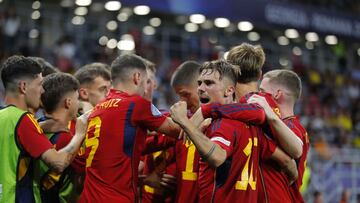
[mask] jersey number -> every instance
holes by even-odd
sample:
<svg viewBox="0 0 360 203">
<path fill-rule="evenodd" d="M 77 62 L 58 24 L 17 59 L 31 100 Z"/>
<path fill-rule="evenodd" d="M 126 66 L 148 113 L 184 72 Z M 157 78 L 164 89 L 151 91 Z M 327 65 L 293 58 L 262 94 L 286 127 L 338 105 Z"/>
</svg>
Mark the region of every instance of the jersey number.
<svg viewBox="0 0 360 203">
<path fill-rule="evenodd" d="M 195 145 L 189 141 L 187 141 L 185 145 L 187 148 L 187 153 L 186 164 L 185 171 L 182 171 L 182 179 L 184 180 L 188 180 L 193 181 L 197 180 L 197 173 L 194 173 L 193 171 L 195 155 Z"/>
<path fill-rule="evenodd" d="M 85 143 L 86 148 L 91 147 L 91 150 L 86 160 L 86 167 L 90 167 L 92 163 L 94 156 L 97 150 L 99 145 L 99 141 L 98 139 L 100 135 L 100 129 L 102 121 L 101 121 L 100 117 L 95 117 L 91 119 L 88 125 L 86 136 Z"/>
<path fill-rule="evenodd" d="M 250 187 L 252 190 L 256 190 L 256 178 L 254 181 L 253 162 L 251 162 L 251 166 L 250 175 L 249 172 L 249 164 L 251 156 L 252 148 L 257 146 L 257 138 L 254 138 L 254 144 L 253 141 L 250 137 L 247 145 L 244 149 L 243 151 L 246 156 L 247 156 L 247 160 L 243 169 L 241 173 L 241 180 L 237 181 L 236 182 L 235 189 L 238 190 L 247 190 L 248 185 L 250 185 Z"/>
</svg>

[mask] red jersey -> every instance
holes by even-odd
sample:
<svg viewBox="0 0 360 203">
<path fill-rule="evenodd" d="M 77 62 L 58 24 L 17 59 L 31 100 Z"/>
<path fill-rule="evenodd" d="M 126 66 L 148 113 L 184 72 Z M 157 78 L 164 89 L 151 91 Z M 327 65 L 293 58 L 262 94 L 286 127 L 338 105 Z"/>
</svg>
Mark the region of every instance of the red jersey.
<svg viewBox="0 0 360 203">
<path fill-rule="evenodd" d="M 301 124 L 299 118 L 300 117 L 293 116 L 285 118 L 283 120 L 292 131 L 302 140 L 303 144 L 303 152 L 300 158 L 296 160 L 298 172 L 298 178 L 296 182 L 292 185 L 290 189 L 291 195 L 293 199 L 293 202 L 300 203 L 304 203 L 303 197 L 302 196 L 300 192 L 300 188 L 302 184 L 302 181 L 304 173 L 306 166 L 306 160 L 310 145 L 308 135 L 305 129 Z"/>
<path fill-rule="evenodd" d="M 112 89 L 106 99 L 95 107 L 89 118 L 88 128 L 85 141 L 86 145 L 86 175 L 83 192 L 79 202 L 138 202 L 137 192 L 139 158 L 145 143 L 146 133 L 146 129 L 155 130 L 161 126 L 166 118 L 148 101 L 137 95 L 129 95 L 126 93 Z"/>
<path fill-rule="evenodd" d="M 229 142 L 220 142 L 220 146 L 227 151 L 228 157 L 224 163 L 216 169 L 215 184 L 215 189 L 213 202 L 227 202 L 231 203 L 236 202 L 241 202 L 258 203 L 258 188 L 261 187 L 261 182 L 258 171 L 260 158 L 267 159 L 274 153 L 276 146 L 273 142 L 265 138 L 262 131 L 259 127 L 246 125 L 247 124 L 234 120 L 227 120 L 222 131 L 228 136 Z M 231 144 L 230 139 L 232 139 L 233 147 L 226 146 Z M 211 140 L 223 140 L 218 138 L 214 139 L 214 136 Z"/>
</svg>

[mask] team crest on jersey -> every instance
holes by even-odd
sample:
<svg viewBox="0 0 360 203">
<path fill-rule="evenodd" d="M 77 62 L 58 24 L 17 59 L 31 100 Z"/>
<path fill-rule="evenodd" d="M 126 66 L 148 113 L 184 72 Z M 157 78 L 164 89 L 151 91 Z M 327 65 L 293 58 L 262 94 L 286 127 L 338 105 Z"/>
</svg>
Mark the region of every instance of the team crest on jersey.
<svg viewBox="0 0 360 203">
<path fill-rule="evenodd" d="M 153 116 L 161 116 L 162 114 L 152 103 L 151 105 L 151 111 Z"/>
</svg>

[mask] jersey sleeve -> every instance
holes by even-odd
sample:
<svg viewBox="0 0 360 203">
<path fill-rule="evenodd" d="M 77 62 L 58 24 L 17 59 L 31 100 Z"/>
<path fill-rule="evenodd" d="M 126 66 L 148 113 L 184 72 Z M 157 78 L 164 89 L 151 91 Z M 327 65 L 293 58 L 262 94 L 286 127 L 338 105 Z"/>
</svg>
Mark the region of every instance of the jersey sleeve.
<svg viewBox="0 0 360 203">
<path fill-rule="evenodd" d="M 234 140 L 234 135 L 233 128 L 230 124 L 225 121 L 226 120 L 218 119 L 220 120 L 215 120 L 212 124 L 210 130 L 209 137 L 211 141 L 217 144 L 227 152 L 227 157 L 231 156 L 233 152 Z"/>
<path fill-rule="evenodd" d="M 259 136 L 260 152 L 260 158 L 263 160 L 269 159 L 275 151 L 275 150 L 277 146 L 275 142 L 266 136 L 266 135 L 263 134 Z"/>
<path fill-rule="evenodd" d="M 16 130 L 16 134 L 19 140 L 20 144 L 25 151 L 30 154 L 31 157 L 36 158 L 37 158 L 46 151 L 51 148 L 52 148 L 52 145 L 41 129 L 38 123 L 35 119 L 31 114 L 25 114 L 19 122 Z"/>
<path fill-rule="evenodd" d="M 132 118 L 134 123 L 138 124 L 143 127 L 150 130 L 157 130 L 164 122 L 166 118 L 152 103 L 140 97 L 139 96 L 136 100 L 133 117 Z"/>
<path fill-rule="evenodd" d="M 217 103 L 213 104 L 206 104 L 201 106 L 201 110 L 204 118 L 214 118 L 212 119 L 221 118 L 226 118 L 240 121 L 246 123 L 257 125 L 261 124 L 265 122 L 265 113 L 262 107 L 261 107 L 256 104 L 238 103 L 221 105 Z"/>
<path fill-rule="evenodd" d="M 72 138 L 72 137 L 71 133 L 67 132 L 61 132 L 58 139 L 56 143 L 55 149 L 58 150 L 62 149 L 63 148 L 69 144 Z"/>
</svg>

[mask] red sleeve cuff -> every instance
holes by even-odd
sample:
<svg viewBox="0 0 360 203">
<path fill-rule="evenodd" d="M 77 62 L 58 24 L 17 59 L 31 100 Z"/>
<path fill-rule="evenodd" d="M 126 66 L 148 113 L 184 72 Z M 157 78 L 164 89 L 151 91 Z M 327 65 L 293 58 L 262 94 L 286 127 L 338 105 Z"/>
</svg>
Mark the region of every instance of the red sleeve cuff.
<svg viewBox="0 0 360 203">
<path fill-rule="evenodd" d="M 201 105 L 201 111 L 204 119 L 209 118 L 218 118 L 217 111 L 218 113 L 218 107 L 221 105 L 218 103 L 212 103 L 208 104 L 205 104 Z"/>
</svg>

